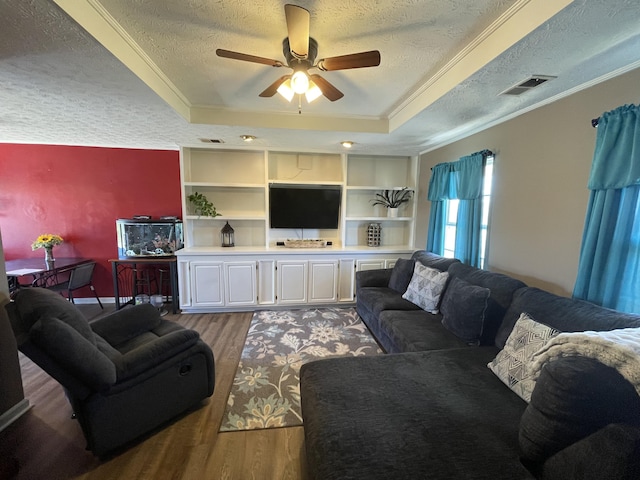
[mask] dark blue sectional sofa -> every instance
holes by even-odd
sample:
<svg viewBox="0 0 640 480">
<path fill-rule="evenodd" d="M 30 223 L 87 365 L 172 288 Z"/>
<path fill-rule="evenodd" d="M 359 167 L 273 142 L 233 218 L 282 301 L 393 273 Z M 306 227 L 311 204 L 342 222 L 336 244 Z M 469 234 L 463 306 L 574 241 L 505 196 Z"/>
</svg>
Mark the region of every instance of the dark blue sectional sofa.
<svg viewBox="0 0 640 480">
<path fill-rule="evenodd" d="M 357 311 L 388 355 L 324 359 L 304 365 L 301 371 L 301 394 L 309 477 L 313 479 L 509 479 L 640 479 L 640 399 L 633 386 L 615 370 L 589 358 L 568 357 L 550 363 L 542 369 L 529 404 L 507 387 L 487 366 L 503 347 L 522 312 L 560 331 L 608 330 L 627 327 L 640 327 L 640 316 L 624 314 L 536 289 L 506 275 L 481 270 L 419 250 L 410 261 L 399 262 L 394 269 L 357 272 Z M 456 277 L 490 290 L 481 337 L 475 342 L 463 340 L 442 325 L 442 314 L 430 314 L 401 297 L 412 276 L 414 261 L 449 273 L 449 283 Z"/>
</svg>

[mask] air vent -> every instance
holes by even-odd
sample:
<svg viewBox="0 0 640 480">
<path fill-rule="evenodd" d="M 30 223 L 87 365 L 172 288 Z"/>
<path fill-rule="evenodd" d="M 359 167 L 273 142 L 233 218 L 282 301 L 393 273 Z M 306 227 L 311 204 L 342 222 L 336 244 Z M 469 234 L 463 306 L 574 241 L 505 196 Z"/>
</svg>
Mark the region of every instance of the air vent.
<svg viewBox="0 0 640 480">
<path fill-rule="evenodd" d="M 224 141 L 220 139 L 212 139 L 200 138 L 199 140 L 204 143 L 220 144 L 224 143 Z"/>
<path fill-rule="evenodd" d="M 522 94 L 546 82 L 555 78 L 557 78 L 553 76 L 536 75 L 530 77 L 505 91 L 499 95 L 508 95 L 517 96 Z"/>
</svg>

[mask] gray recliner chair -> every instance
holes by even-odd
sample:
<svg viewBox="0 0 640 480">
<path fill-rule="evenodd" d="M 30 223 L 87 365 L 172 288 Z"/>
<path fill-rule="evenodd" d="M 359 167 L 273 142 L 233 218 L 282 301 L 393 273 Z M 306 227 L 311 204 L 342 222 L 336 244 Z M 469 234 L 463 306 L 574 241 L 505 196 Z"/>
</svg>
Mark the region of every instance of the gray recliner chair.
<svg viewBox="0 0 640 480">
<path fill-rule="evenodd" d="M 19 291 L 12 302 L 6 306 L 20 350 L 63 386 L 87 441 L 87 448 L 100 457 L 155 429 L 213 394 L 215 376 L 213 355 L 210 347 L 201 340 L 198 333 L 161 318 L 159 312 L 150 304 L 128 307 L 89 323 L 75 306 L 56 293 L 42 288 L 27 288 Z"/>
</svg>

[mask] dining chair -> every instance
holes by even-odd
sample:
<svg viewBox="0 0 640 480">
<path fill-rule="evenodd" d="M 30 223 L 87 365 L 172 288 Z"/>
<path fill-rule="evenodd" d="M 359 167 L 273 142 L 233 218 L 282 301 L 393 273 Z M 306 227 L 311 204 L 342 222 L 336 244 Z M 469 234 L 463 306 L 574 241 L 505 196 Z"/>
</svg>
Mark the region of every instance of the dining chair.
<svg viewBox="0 0 640 480">
<path fill-rule="evenodd" d="M 104 308 L 96 291 L 94 286 L 92 284 L 92 278 L 96 262 L 88 262 L 74 267 L 71 271 L 68 280 L 54 285 L 48 286 L 46 288 L 53 291 L 58 292 L 62 295 L 66 291 L 68 299 L 74 304 L 73 291 L 74 291 L 84 287 L 89 287 L 95 296 L 102 310 Z"/>
</svg>

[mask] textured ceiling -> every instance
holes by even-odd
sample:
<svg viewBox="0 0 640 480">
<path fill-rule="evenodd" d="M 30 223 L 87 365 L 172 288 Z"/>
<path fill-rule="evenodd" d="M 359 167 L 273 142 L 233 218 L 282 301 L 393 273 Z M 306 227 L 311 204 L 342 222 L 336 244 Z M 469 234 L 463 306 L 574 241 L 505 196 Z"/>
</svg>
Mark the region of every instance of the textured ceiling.
<svg viewBox="0 0 640 480">
<path fill-rule="evenodd" d="M 295 99 L 290 105 L 279 96 L 259 98 L 258 93 L 288 70 L 216 57 L 216 47 L 283 61 L 282 41 L 286 34 L 283 1 L 209 0 L 0 0 L 0 142 L 87 145 L 161 149 L 197 144 L 199 138 L 221 138 L 227 147 L 241 145 L 240 134 L 255 134 L 257 148 L 338 151 L 340 140 L 355 140 L 354 152 L 418 154 L 640 65 L 640 3 L 636 0 L 406 0 L 359 2 L 351 0 L 296 1 L 311 12 L 310 33 L 319 43 L 318 58 L 376 49 L 382 53 L 380 67 L 320 73 L 346 95 L 335 103 L 322 97 L 309 105 L 303 100 L 301 116 Z M 517 98 L 497 95 L 534 73 L 559 77 Z"/>
</svg>

